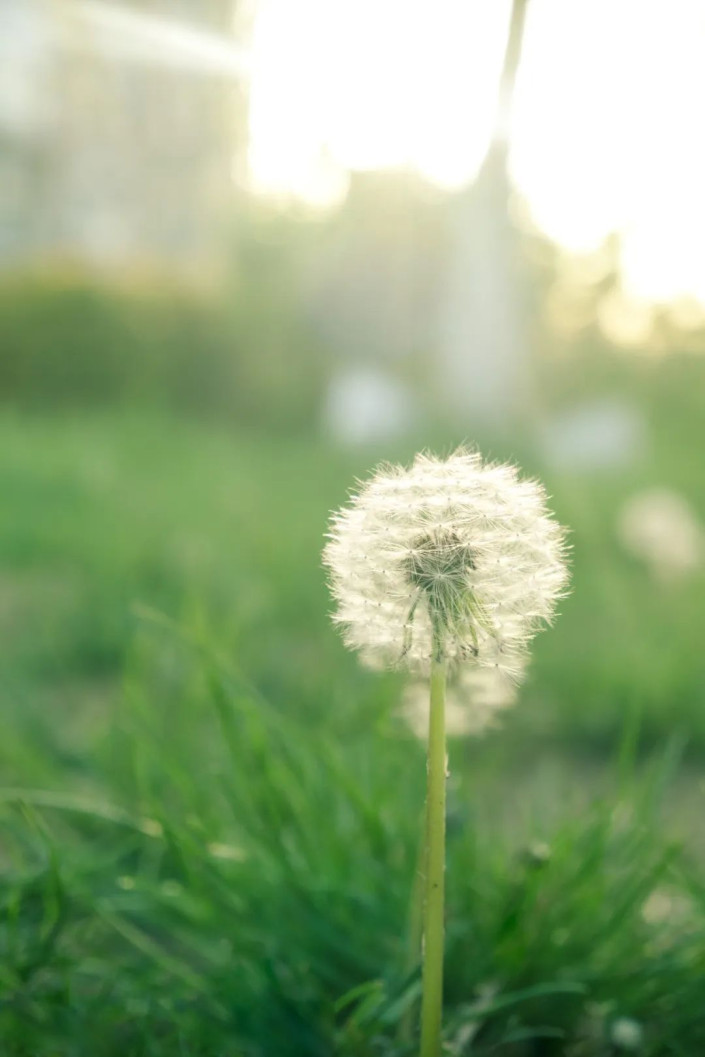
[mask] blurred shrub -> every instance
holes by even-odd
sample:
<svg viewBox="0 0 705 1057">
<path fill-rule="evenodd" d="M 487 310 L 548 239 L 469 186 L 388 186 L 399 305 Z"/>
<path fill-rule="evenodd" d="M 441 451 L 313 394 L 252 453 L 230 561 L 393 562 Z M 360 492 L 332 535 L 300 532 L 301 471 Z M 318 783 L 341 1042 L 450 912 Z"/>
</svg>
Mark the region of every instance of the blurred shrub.
<svg viewBox="0 0 705 1057">
<path fill-rule="evenodd" d="M 272 274 L 265 260 L 254 275 L 244 270 L 231 290 L 207 291 L 151 277 L 126 282 L 105 281 L 78 270 L 54 269 L 15 275 L 0 283 L 0 401 L 27 408 L 73 407 L 107 404 L 145 404 L 287 432 L 305 429 L 315 418 L 323 385 L 323 358 L 280 268 Z"/>
</svg>

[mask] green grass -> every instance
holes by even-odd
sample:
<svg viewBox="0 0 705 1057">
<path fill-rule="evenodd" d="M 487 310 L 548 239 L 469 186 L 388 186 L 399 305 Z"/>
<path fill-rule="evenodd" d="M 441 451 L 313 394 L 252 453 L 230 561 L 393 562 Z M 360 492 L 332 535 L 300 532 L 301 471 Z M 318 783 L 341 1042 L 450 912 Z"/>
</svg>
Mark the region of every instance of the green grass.
<svg viewBox="0 0 705 1057">
<path fill-rule="evenodd" d="M 407 935 L 423 790 L 423 752 L 383 708 L 340 738 L 271 706 L 205 647 L 166 629 L 149 633 L 127 675 L 124 699 L 93 762 L 104 788 L 76 794 L 27 789 L 5 791 L 6 869 L 2 893 L 6 918 L 3 956 L 5 996 L 0 1031 L 12 1054 L 63 1054 L 406 1054 L 404 1011 L 413 1010 L 418 991 L 417 966 L 410 966 Z M 689 855 L 663 835 L 657 814 L 671 759 L 637 781 L 625 756 L 620 780 L 574 819 L 525 826 L 521 844 L 499 835 L 483 778 L 464 766 L 462 747 L 452 753 L 446 1025 L 457 1054 L 470 1052 L 461 1040 L 473 1036 L 473 1053 L 523 1054 L 606 1053 L 611 1019 L 628 1016 L 643 1025 L 646 1054 L 697 1053 L 705 1042 L 700 996 L 705 957 L 705 889 Z M 644 915 L 653 903 L 657 920 Z"/>
<path fill-rule="evenodd" d="M 5 413 L 0 419 L 0 629 L 2 636 L 0 1040 L 9 1057 L 197 1057 L 402 1056 L 415 1052 L 407 1037 L 418 999 L 418 966 L 408 939 L 424 781 L 424 752 L 395 716 L 403 681 L 363 671 L 331 628 L 319 554 L 327 516 L 377 453 L 343 456 L 304 439 L 289 443 L 145 414 L 33 418 Z M 699 771 L 705 747 L 705 664 L 700 640 L 703 576 L 663 591 L 618 545 L 613 523 L 623 497 L 644 484 L 674 482 L 705 515 L 705 492 L 696 463 L 683 460 L 698 423 L 669 432 L 654 424 L 654 458 L 628 475 L 571 477 L 548 473 L 527 450 L 526 467 L 547 477 L 558 516 L 572 528 L 574 589 L 555 628 L 538 638 L 531 677 L 504 729 L 478 741 L 453 741 L 450 760 L 446 1023 L 449 1053 L 511 1057 L 600 1057 L 619 1052 L 610 1040 L 615 1019 L 634 1018 L 644 1034 L 640 1054 L 696 1057 L 704 1051 L 705 887 L 695 819 L 703 807 Z"/>
<path fill-rule="evenodd" d="M 99 701 L 115 694 L 142 606 L 188 622 L 203 618 L 218 628 L 221 643 L 270 701 L 291 704 L 317 719 L 359 709 L 359 698 L 379 694 L 380 679 L 368 677 L 342 648 L 328 621 L 329 601 L 320 564 L 320 550 L 329 510 L 340 504 L 356 474 L 364 475 L 378 456 L 373 452 L 344 456 L 307 440 L 286 442 L 243 432 L 238 434 L 144 414 L 33 419 L 5 414 L 0 419 L 0 484 L 4 510 L 0 523 L 0 602 L 5 708 L 19 713 L 21 722 L 37 721 L 51 737 L 78 712 L 105 711 Z M 664 588 L 655 583 L 644 566 L 621 549 L 614 525 L 624 498 L 650 483 L 680 488 L 705 520 L 705 486 L 691 446 L 700 424 L 698 415 L 673 451 L 675 428 L 656 432 L 652 459 L 623 474 L 580 476 L 550 472 L 527 450 L 521 462 L 546 478 L 558 516 L 570 529 L 574 586 L 554 630 L 537 638 L 531 677 L 510 728 L 602 754 L 614 744 L 627 716 L 637 707 L 648 743 L 655 745 L 677 727 L 696 745 L 705 745 L 705 655 L 700 644 L 704 573 Z M 386 679 L 383 693 L 397 693 L 399 680 Z"/>
</svg>

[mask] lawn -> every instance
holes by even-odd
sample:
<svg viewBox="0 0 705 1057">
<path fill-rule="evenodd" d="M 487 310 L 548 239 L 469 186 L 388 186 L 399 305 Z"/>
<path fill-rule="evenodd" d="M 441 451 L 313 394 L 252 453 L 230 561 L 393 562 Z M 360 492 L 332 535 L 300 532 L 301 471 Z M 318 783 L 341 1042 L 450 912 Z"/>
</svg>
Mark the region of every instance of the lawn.
<svg viewBox="0 0 705 1057">
<path fill-rule="evenodd" d="M 402 677 L 364 672 L 331 627 L 320 553 L 327 517 L 380 452 L 343 453 L 308 439 L 286 440 L 139 411 L 35 417 L 5 412 L 0 417 L 0 613 L 3 717 L 0 965 L 2 1053 L 25 1057 L 359 1055 L 411 1054 L 419 971 L 409 937 L 424 781 L 424 751 L 398 717 Z M 530 677 L 502 728 L 479 739 L 455 739 L 450 748 L 446 1027 L 450 1054 L 595 1056 L 625 1051 L 695 1056 L 705 1051 L 702 980 L 705 969 L 705 877 L 696 820 L 702 812 L 701 764 L 705 750 L 705 661 L 701 645 L 703 574 L 662 586 L 620 544 L 614 525 L 624 497 L 650 484 L 677 486 L 705 516 L 705 486 L 692 451 L 700 420 L 697 406 L 677 417 L 666 412 L 667 388 L 645 402 L 652 434 L 650 458 L 635 467 L 598 473 L 550 469 L 530 450 L 497 442 L 497 455 L 520 452 L 528 470 L 546 478 L 559 519 L 571 527 L 573 589 L 554 628 L 538 637 Z"/>
</svg>

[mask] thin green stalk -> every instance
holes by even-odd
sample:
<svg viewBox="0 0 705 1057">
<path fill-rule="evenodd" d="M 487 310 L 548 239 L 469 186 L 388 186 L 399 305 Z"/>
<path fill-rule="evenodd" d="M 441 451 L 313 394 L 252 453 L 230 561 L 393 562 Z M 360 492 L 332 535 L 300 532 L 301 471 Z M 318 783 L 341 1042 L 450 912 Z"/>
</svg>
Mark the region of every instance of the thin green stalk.
<svg viewBox="0 0 705 1057">
<path fill-rule="evenodd" d="M 409 906 L 407 944 L 405 963 L 405 975 L 409 976 L 418 966 L 421 956 L 423 936 L 423 915 L 425 887 L 427 843 L 426 837 L 427 827 L 427 811 L 425 806 L 420 820 L 418 849 Z M 398 1028 L 398 1037 L 401 1042 L 410 1043 L 414 1036 L 418 1020 L 418 998 L 408 1004 L 400 1020 Z"/>
<path fill-rule="evenodd" d="M 423 955 L 420 1057 L 439 1057 L 441 1044 L 444 937 L 445 812 L 446 778 L 445 696 L 446 666 L 441 650 L 434 648 L 430 680 L 430 705 L 427 780 L 425 896 L 423 918 Z"/>
</svg>

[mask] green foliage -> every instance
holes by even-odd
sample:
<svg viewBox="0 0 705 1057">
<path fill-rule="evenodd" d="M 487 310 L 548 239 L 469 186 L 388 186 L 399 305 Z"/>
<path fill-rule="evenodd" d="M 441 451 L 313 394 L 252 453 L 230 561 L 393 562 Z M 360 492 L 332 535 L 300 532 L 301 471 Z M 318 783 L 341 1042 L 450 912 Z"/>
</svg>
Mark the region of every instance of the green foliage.
<svg viewBox="0 0 705 1057">
<path fill-rule="evenodd" d="M 363 672 L 329 626 L 319 547 L 328 511 L 340 505 L 347 482 L 370 467 L 370 453 L 347 457 L 302 438 L 286 443 L 145 412 L 0 417 L 0 627 L 3 643 L 0 833 L 0 1050 L 9 1057 L 299 1057 L 411 1057 L 419 988 L 413 905 L 424 778 L 424 751 L 398 720 L 399 678 Z M 700 766 L 705 738 L 699 620 L 703 585 L 698 578 L 661 590 L 615 540 L 614 520 L 623 496 L 638 486 L 664 480 L 640 475 L 549 479 L 559 517 L 573 528 L 575 589 L 554 629 L 538 637 L 531 679 L 501 732 L 450 746 L 448 898 L 445 1031 L 450 1057 L 618 1057 L 619 1022 L 635 1021 L 645 1057 L 699 1057 L 705 1045 L 701 995 L 705 960 L 705 887 L 697 825 L 701 811 Z M 681 422 L 657 447 L 654 474 L 670 474 L 699 510 L 704 502 L 697 468 L 682 461 L 697 424 Z M 679 726 L 688 739 L 689 762 L 682 763 L 670 733 Z"/>
<path fill-rule="evenodd" d="M 28 409 L 138 404 L 286 432 L 308 429 L 319 403 L 324 378 L 320 349 L 295 300 L 291 279 L 273 247 L 251 262 L 245 253 L 238 279 L 208 291 L 151 276 L 125 282 L 103 280 L 74 269 L 58 268 L 5 279 L 0 286 L 0 400 Z"/>
<path fill-rule="evenodd" d="M 0 418 L 0 482 L 5 512 L 0 524 L 0 630 L 3 636 L 4 696 L 21 729 L 34 720 L 46 730 L 60 700 L 62 712 L 76 712 L 65 751 L 79 757 L 87 743 L 73 753 L 74 726 L 83 731 L 86 712 L 101 714 L 116 692 L 134 624 L 134 606 L 144 604 L 176 616 L 200 609 L 219 627 L 227 653 L 234 654 L 262 692 L 275 703 L 292 701 L 314 719 L 359 707 L 379 692 L 380 678 L 364 673 L 331 631 L 319 552 L 329 511 L 342 503 L 348 482 L 368 471 L 376 456 L 363 451 L 348 457 L 303 438 L 295 443 L 211 428 L 165 416 L 133 412 L 41 419 L 6 414 Z M 622 549 L 615 529 L 621 503 L 638 489 L 672 481 L 705 519 L 705 495 L 697 465 L 684 454 L 699 418 L 676 448 L 670 431 L 657 449 L 658 463 L 622 474 L 582 476 L 553 474 L 528 457 L 523 463 L 546 480 L 560 521 L 570 527 L 572 590 L 553 629 L 537 638 L 528 679 L 502 740 L 541 736 L 579 752 L 603 753 L 616 739 L 627 715 L 640 714 L 645 745 L 656 746 L 676 728 L 687 734 L 693 754 L 705 746 L 705 658 L 699 641 L 704 583 L 702 571 L 673 584 L 655 583 L 645 566 Z M 399 693 L 398 679 L 383 677 L 384 695 Z"/>
<path fill-rule="evenodd" d="M 4 1001 L 0 1015 L 0 1037 L 8 1054 L 146 1054 L 341 1055 L 411 1054 L 404 1015 L 415 1012 L 419 966 L 409 963 L 407 931 L 423 793 L 423 751 L 382 710 L 372 730 L 346 728 L 338 738 L 272 706 L 214 653 L 212 634 L 148 621 L 128 669 L 124 697 L 94 760 L 100 786 L 76 796 L 26 789 L 3 791 L 3 811 L 9 861 L 2 880 Z M 705 1042 L 700 996 L 705 957 L 704 891 L 682 851 L 658 836 L 657 810 L 667 769 L 665 765 L 639 783 L 623 769 L 621 786 L 593 804 L 586 816 L 555 827 L 547 850 L 512 847 L 476 815 L 478 779 L 462 769 L 456 782 L 448 866 L 449 896 L 446 1015 L 449 1054 L 609 1055 L 609 1025 L 616 1017 L 632 1017 L 643 1029 L 646 1054 L 699 1053 Z M 665 920 L 649 918 L 644 909 L 661 898 L 669 909 Z"/>
</svg>

